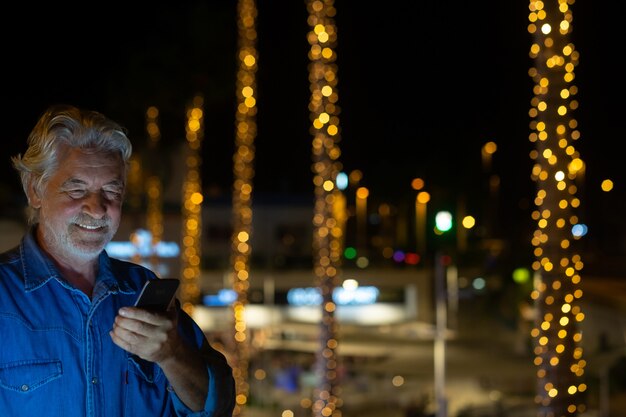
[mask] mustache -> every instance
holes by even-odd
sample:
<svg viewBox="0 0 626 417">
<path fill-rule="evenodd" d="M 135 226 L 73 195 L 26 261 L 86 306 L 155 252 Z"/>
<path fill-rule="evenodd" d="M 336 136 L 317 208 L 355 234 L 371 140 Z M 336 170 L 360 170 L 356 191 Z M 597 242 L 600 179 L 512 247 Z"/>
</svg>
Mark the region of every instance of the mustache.
<svg viewBox="0 0 626 417">
<path fill-rule="evenodd" d="M 83 226 L 100 228 L 101 227 L 108 227 L 110 224 L 110 217 L 106 216 L 100 219 L 96 219 L 90 216 L 85 214 L 81 214 L 72 219 L 72 223 L 74 223 Z"/>
</svg>

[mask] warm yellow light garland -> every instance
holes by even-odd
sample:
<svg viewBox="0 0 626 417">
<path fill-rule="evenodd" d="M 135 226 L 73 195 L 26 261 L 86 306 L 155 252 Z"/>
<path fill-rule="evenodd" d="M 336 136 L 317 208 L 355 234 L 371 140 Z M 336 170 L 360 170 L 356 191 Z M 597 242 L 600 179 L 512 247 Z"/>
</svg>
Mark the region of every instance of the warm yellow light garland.
<svg viewBox="0 0 626 417">
<path fill-rule="evenodd" d="M 345 218 L 345 198 L 335 184 L 336 177 L 341 169 L 339 158 L 341 153 L 338 145 L 340 138 L 338 96 L 337 86 L 338 82 L 336 60 L 337 31 L 334 19 L 336 12 L 333 0 L 307 0 L 308 20 L 311 30 L 308 34 L 309 52 L 310 110 L 312 142 L 312 149 L 315 196 L 315 202 L 313 223 L 314 229 L 313 249 L 314 255 L 314 272 L 322 298 L 322 319 L 320 329 L 320 346 L 317 354 L 316 367 L 318 382 L 311 405 L 303 400 L 302 405 L 310 405 L 314 416 L 323 417 L 340 417 L 342 401 L 339 382 L 338 329 L 335 313 L 336 307 L 332 297 L 336 282 L 340 278 Z"/>
<path fill-rule="evenodd" d="M 257 8 L 254 0 L 238 0 L 238 28 L 239 34 L 238 67 L 236 91 L 238 103 L 236 115 L 235 142 L 236 147 L 233 159 L 233 172 L 234 178 L 232 202 L 233 233 L 231 243 L 231 279 L 237 298 L 233 305 L 235 356 L 233 365 L 236 387 L 236 405 L 233 416 L 241 415 L 249 397 L 248 369 L 249 363 L 249 340 L 245 316 L 245 308 L 248 302 L 248 291 L 249 285 L 252 225 L 252 199 L 255 149 L 254 144 L 257 131 L 256 120 L 257 108 L 256 103 L 257 37 L 256 26 Z"/>
<path fill-rule="evenodd" d="M 584 317 L 581 306 L 582 291 L 580 286 L 583 263 L 581 255 L 576 249 L 577 237 L 572 232 L 572 227 L 580 222 L 576 212 L 582 202 L 577 196 L 577 183 L 584 171 L 584 165 L 574 143 L 581 137 L 573 114 L 578 106 L 574 70 L 578 63 L 579 55 L 570 39 L 573 17 L 571 7 L 573 0 L 533 1 L 530 6 L 528 31 L 535 37 L 529 53 L 535 64 L 529 73 L 535 83 L 530 114 L 532 119 L 530 141 L 536 145 L 530 156 L 535 162 L 531 176 L 538 185 L 535 200 L 536 209 L 532 215 L 537 225 L 532 240 L 536 260 L 533 265 L 536 276 L 535 288 L 532 294 L 536 309 L 536 327 L 532 330 L 537 378 L 536 402 L 539 408 L 539 417 L 557 417 L 574 416 L 586 410 L 583 395 L 587 387 L 583 380 L 586 363 L 581 346 L 582 334 L 578 328 Z"/>
<path fill-rule="evenodd" d="M 186 137 L 188 146 L 185 160 L 187 171 L 183 184 L 182 231 L 181 276 L 181 284 L 179 292 L 179 298 L 185 311 L 191 315 L 194 307 L 200 300 L 200 291 L 199 282 L 201 270 L 201 247 L 202 223 L 201 214 L 203 198 L 201 183 L 201 174 L 200 170 L 201 162 L 200 150 L 204 133 L 203 114 L 203 97 L 199 95 L 194 97 L 192 105 L 187 109 Z"/>
<path fill-rule="evenodd" d="M 152 242 L 153 246 L 162 240 L 163 232 L 162 192 L 162 182 L 159 175 L 155 174 L 150 176 L 146 179 L 147 203 L 147 214 L 146 225 L 148 230 L 152 236 Z M 152 106 L 146 110 L 146 130 L 148 134 L 149 142 L 149 147 L 152 151 L 156 150 L 161 137 L 158 120 L 159 112 L 156 107 Z"/>
</svg>

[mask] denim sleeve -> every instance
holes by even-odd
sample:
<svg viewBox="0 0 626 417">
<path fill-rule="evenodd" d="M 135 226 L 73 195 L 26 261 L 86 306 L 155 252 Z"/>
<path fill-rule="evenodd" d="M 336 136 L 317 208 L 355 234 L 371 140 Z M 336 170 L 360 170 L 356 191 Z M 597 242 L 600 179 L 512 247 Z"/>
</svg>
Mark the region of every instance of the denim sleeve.
<svg viewBox="0 0 626 417">
<path fill-rule="evenodd" d="M 179 417 L 231 417 L 234 408 L 235 390 L 235 386 L 231 368 L 224 362 L 223 364 L 215 363 L 211 363 L 207 364 L 209 376 L 209 389 L 205 405 L 203 410 L 196 412 L 191 411 L 178 397 L 173 391 L 171 395 L 175 410 Z"/>
<path fill-rule="evenodd" d="M 191 318 L 181 310 L 181 315 L 179 319 L 179 324 L 184 335 L 186 336 L 193 335 L 191 342 L 201 350 L 202 354 L 208 374 L 209 385 L 207 397 L 203 411 L 194 412 L 187 407 L 172 390 L 171 396 L 174 407 L 178 417 L 231 417 L 235 406 L 235 383 L 231 368 L 224 355 L 209 344 L 203 332 Z"/>
</svg>

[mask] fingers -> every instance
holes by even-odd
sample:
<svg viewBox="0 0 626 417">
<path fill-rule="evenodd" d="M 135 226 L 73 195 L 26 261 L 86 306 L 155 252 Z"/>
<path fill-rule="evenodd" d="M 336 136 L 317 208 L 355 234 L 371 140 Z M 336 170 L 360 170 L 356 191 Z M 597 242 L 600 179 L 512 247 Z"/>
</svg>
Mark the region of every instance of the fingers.
<svg viewBox="0 0 626 417">
<path fill-rule="evenodd" d="M 140 308 L 124 307 L 119 312 L 114 321 L 113 328 L 110 332 L 110 336 L 115 344 L 129 352 L 135 354 L 144 359 L 157 362 L 156 361 L 166 356 L 170 355 L 171 346 L 176 340 L 176 336 L 175 323 L 169 315 L 151 312 Z"/>
<path fill-rule="evenodd" d="M 117 318 L 113 328 L 109 333 L 114 343 L 123 349 L 140 357 L 146 360 L 155 361 L 160 356 L 160 352 L 166 344 L 167 337 L 166 333 L 156 331 L 156 332 L 148 330 L 150 325 L 130 319 L 118 320 L 124 323 L 119 323 Z"/>
<path fill-rule="evenodd" d="M 109 334 L 114 343 L 123 349 L 131 353 L 138 354 L 136 346 L 141 346 L 142 344 L 140 338 L 137 336 L 132 336 L 126 335 L 122 337 L 120 334 L 123 333 L 118 329 L 114 329 L 109 332 Z"/>
<path fill-rule="evenodd" d="M 161 313 L 152 312 L 148 310 L 140 308 L 134 307 L 123 307 L 119 310 L 119 314 L 117 317 L 122 317 L 126 318 L 133 319 L 147 323 L 157 326 L 162 325 L 169 321 L 167 316 L 165 314 Z"/>
</svg>

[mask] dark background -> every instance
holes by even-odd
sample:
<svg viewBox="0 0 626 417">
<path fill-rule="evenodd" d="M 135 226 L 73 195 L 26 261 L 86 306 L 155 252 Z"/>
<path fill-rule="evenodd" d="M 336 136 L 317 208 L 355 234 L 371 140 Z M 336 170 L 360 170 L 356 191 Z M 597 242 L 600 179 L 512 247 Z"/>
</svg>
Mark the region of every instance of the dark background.
<svg viewBox="0 0 626 417">
<path fill-rule="evenodd" d="M 529 115 L 532 83 L 527 73 L 532 64 L 528 53 L 532 40 L 526 29 L 528 22 L 528 2 L 492 0 L 481 3 L 396 1 L 380 3 L 335 1 L 337 7 L 339 90 L 342 162 L 346 171 L 361 170 L 372 201 L 407 202 L 415 198 L 409 182 L 418 175 L 426 180 L 426 189 L 439 197 L 443 206 L 462 194 L 468 199 L 470 212 L 486 198 L 487 173 L 481 167 L 480 148 L 488 140 L 499 144 L 491 172 L 500 176 L 499 219 L 501 234 L 531 234 L 530 214 L 534 186 L 530 178 Z M 190 1 L 174 3 L 120 3 L 16 5 L 13 12 L 4 14 L 0 42 L 3 65 L 2 88 L 2 133 L 0 201 L 6 212 L 23 204 L 20 186 L 8 157 L 24 150 L 27 135 L 42 111 L 51 103 L 64 102 L 100 110 L 126 127 L 138 152 L 145 148 L 144 112 L 151 104 L 160 108 L 162 158 L 184 141 L 185 108 L 197 92 L 205 96 L 205 138 L 203 144 L 203 186 L 227 195 L 231 186 L 234 130 L 237 33 L 235 1 Z M 587 164 L 582 217 L 590 227 L 590 241 L 618 254 L 622 248 L 621 236 L 626 177 L 620 151 L 624 137 L 624 79 L 620 61 L 626 38 L 620 20 L 625 7 L 617 2 L 578 1 L 574 4 L 573 41 L 582 56 L 576 72 L 580 105 L 577 116 L 582 134 L 577 146 Z M 306 2 L 285 0 L 258 3 L 258 135 L 256 139 L 255 188 L 257 195 L 313 194 L 309 135 Z M 612 177 L 616 188 L 609 196 L 598 190 L 602 178 Z M 174 170 L 180 166 L 163 159 L 167 169 Z"/>
</svg>

